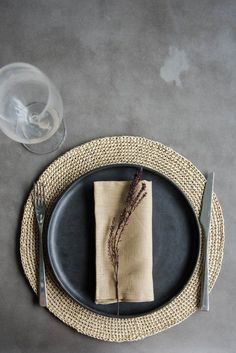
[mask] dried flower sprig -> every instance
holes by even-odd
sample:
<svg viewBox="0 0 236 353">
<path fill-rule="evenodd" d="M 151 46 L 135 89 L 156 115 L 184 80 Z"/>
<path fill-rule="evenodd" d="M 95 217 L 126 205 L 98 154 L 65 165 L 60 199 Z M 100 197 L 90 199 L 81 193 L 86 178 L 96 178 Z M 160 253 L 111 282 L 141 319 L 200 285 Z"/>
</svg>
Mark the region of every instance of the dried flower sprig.
<svg viewBox="0 0 236 353">
<path fill-rule="evenodd" d="M 119 246 L 122 236 L 132 214 L 146 196 L 147 195 L 145 182 L 141 182 L 143 170 L 141 167 L 140 170 L 135 174 L 133 179 L 129 186 L 127 196 L 125 200 L 124 207 L 120 213 L 119 217 L 113 217 L 111 225 L 109 229 L 108 240 L 108 254 L 113 267 L 114 272 L 115 288 L 116 292 L 117 308 L 117 315 L 119 315 Z"/>
</svg>

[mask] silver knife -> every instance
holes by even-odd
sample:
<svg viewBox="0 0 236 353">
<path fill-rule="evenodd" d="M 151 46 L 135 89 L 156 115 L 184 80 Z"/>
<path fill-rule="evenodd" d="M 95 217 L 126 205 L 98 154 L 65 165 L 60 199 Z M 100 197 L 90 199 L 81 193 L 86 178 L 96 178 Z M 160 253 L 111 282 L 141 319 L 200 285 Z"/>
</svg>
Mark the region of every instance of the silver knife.
<svg viewBox="0 0 236 353">
<path fill-rule="evenodd" d="M 209 311 L 209 284 L 208 261 L 208 248 L 210 228 L 211 217 L 212 203 L 212 198 L 214 183 L 214 172 L 208 174 L 203 196 L 201 213 L 200 216 L 200 222 L 202 226 L 203 230 L 203 263 L 202 284 L 201 291 L 200 306 L 200 310 L 205 311 Z"/>
</svg>

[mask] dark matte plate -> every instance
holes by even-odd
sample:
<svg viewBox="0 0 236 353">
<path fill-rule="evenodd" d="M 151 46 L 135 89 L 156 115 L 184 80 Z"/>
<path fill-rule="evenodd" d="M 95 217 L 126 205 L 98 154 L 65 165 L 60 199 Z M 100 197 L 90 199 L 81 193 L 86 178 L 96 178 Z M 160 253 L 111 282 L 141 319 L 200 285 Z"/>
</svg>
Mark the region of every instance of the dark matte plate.
<svg viewBox="0 0 236 353">
<path fill-rule="evenodd" d="M 48 230 L 48 238 L 47 242 L 49 259 L 54 273 L 58 281 L 68 294 L 85 307 L 104 315 L 116 315 L 116 304 L 98 305 L 94 303 L 95 295 L 95 228 L 93 182 L 105 180 L 130 180 L 133 176 L 138 167 L 125 165 L 117 165 L 97 169 L 83 176 L 77 180 L 67 189 L 59 200 L 52 214 Z M 151 180 L 153 184 L 153 274 L 155 297 L 154 302 L 134 303 L 120 303 L 120 315 L 135 316 L 149 312 L 162 306 L 179 294 L 189 280 L 195 268 L 199 253 L 200 238 L 198 221 L 189 202 L 182 192 L 167 178 L 151 170 L 144 168 L 143 179 Z"/>
</svg>

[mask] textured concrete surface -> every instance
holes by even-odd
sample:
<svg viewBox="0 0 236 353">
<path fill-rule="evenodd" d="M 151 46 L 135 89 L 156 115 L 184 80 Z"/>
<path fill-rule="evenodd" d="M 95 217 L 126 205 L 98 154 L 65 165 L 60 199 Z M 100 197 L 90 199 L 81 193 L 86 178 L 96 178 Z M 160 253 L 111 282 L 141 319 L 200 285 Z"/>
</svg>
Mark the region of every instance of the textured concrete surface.
<svg viewBox="0 0 236 353">
<path fill-rule="evenodd" d="M 44 353 L 105 352 L 220 353 L 236 352 L 235 328 L 236 324 L 235 294 L 236 208 L 236 176 L 235 150 L 236 120 L 236 29 L 235 24 L 236 4 L 234 0 L 215 1 L 207 0 L 146 0 L 75 0 L 71 1 L 39 0 L 0 0 L 0 65 L 18 61 L 29 62 L 39 67 L 51 77 L 60 90 L 63 98 L 68 129 L 68 137 L 60 152 L 44 156 L 37 156 L 28 152 L 20 145 L 10 140 L 0 132 L 0 226 L 0 353 Z M 76 333 L 37 305 L 36 300 L 21 270 L 18 248 L 20 217 L 24 200 L 34 179 L 55 157 L 67 149 L 96 137 L 117 134 L 127 134 L 140 135 L 155 139 L 171 146 L 191 160 L 204 172 L 213 169 L 216 173 L 215 188 L 224 210 L 226 234 L 225 255 L 222 271 L 211 295 L 211 311 L 207 313 L 198 312 L 183 323 L 156 336 L 135 343 L 113 344 L 100 342 Z"/>
</svg>

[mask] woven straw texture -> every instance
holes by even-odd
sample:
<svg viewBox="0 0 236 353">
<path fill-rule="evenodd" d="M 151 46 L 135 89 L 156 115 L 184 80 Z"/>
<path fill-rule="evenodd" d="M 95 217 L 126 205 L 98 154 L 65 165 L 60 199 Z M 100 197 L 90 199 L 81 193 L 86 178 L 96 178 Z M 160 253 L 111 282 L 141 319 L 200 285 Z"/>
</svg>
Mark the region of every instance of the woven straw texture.
<svg viewBox="0 0 236 353">
<path fill-rule="evenodd" d="M 71 150 L 53 162 L 38 179 L 45 184 L 46 198 L 46 205 L 50 210 L 58 197 L 72 182 L 85 173 L 102 166 L 123 163 L 140 165 L 151 168 L 161 173 L 171 179 L 186 194 L 198 216 L 200 210 L 202 197 L 206 180 L 199 170 L 189 161 L 170 148 L 160 143 L 141 137 L 120 136 L 122 137 L 110 137 L 94 140 Z M 48 302 L 48 310 L 65 323 L 81 333 L 101 340 L 117 342 L 137 340 L 156 334 L 177 324 L 184 320 L 197 310 L 199 303 L 200 279 L 202 268 L 202 251 L 192 277 L 182 292 L 172 301 L 165 306 L 146 315 L 133 318 L 115 318 L 99 315 L 81 306 L 66 294 L 55 281 L 47 265 L 46 270 Z M 30 194 L 24 209 L 21 232 L 20 245 L 21 260 L 25 274 L 28 279 L 33 290 L 37 293 L 37 258 L 38 238 L 31 196 Z M 214 193 L 210 236 L 209 265 L 210 289 L 212 289 L 220 271 L 223 256 L 224 240 L 224 224 L 222 211 L 216 195 Z"/>
</svg>

